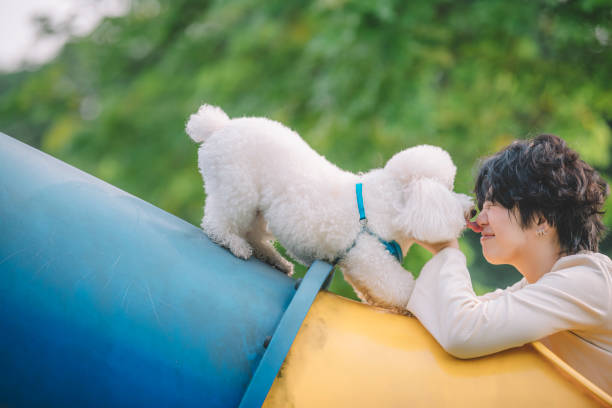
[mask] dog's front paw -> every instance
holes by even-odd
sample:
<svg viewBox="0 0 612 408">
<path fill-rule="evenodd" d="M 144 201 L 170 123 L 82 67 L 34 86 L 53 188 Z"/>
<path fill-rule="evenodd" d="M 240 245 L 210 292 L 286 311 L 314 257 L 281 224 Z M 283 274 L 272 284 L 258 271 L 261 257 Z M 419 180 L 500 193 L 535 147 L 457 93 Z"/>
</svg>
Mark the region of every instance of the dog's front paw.
<svg viewBox="0 0 612 408">
<path fill-rule="evenodd" d="M 294 265 L 290 262 L 285 260 L 284 262 L 275 263 L 274 266 L 281 271 L 289 276 L 293 276 L 294 270 Z"/>
</svg>

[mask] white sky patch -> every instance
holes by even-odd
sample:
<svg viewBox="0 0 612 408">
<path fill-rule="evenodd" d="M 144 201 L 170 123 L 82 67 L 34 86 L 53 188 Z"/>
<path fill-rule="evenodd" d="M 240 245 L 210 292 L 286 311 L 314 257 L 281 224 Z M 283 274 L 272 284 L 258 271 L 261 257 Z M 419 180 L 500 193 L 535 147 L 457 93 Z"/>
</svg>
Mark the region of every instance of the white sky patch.
<svg viewBox="0 0 612 408">
<path fill-rule="evenodd" d="M 598 25 L 599 26 L 596 26 L 594 31 L 595 35 L 595 36 L 600 44 L 604 46 L 608 45 L 609 39 L 609 32 L 605 28 Z"/>
<path fill-rule="evenodd" d="M 8 72 L 18 70 L 25 66 L 38 65 L 50 60 L 58 54 L 67 39 L 67 35 L 55 35 L 41 39 L 38 35 L 38 28 L 35 22 L 35 17 L 39 15 L 47 16 L 53 24 L 63 23 L 72 19 L 72 30 L 75 35 L 83 36 L 91 32 L 105 16 L 119 16 L 125 14 L 129 9 L 129 0 L 0 0 L 0 71 Z"/>
</svg>

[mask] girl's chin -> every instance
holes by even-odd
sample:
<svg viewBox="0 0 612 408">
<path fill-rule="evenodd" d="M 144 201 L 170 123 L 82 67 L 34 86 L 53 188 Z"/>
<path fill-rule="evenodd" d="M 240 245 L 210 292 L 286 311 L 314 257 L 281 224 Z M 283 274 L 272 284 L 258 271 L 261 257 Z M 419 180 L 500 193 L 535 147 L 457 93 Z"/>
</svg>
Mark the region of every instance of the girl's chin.
<svg viewBox="0 0 612 408">
<path fill-rule="evenodd" d="M 485 259 L 489 264 L 496 265 L 501 264 L 501 261 L 500 263 L 497 255 L 496 257 L 495 251 L 492 250 L 492 248 L 486 248 L 486 244 L 482 244 L 482 254 Z M 487 243 L 488 240 L 483 241 Z M 481 243 L 483 242 L 481 238 Z"/>
<path fill-rule="evenodd" d="M 493 251 L 489 250 L 488 252 L 483 246 L 482 251 L 483 256 L 488 263 L 492 265 L 497 265 L 508 264 L 506 257 L 502 256 L 499 256 L 502 254 L 497 254 Z"/>
<path fill-rule="evenodd" d="M 487 262 L 492 265 L 499 265 L 500 263 L 501 262 L 497 262 L 495 258 L 493 257 L 488 256 L 483 254 L 484 257 Z"/>
</svg>

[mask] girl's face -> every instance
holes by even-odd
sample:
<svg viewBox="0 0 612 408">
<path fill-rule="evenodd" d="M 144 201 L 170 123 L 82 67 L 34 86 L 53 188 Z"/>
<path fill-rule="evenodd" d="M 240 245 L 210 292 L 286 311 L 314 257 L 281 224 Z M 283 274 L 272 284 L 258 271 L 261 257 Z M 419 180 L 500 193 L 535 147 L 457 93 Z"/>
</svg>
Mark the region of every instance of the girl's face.
<svg viewBox="0 0 612 408">
<path fill-rule="evenodd" d="M 490 264 L 506 264 L 515 265 L 519 259 L 529 252 L 531 241 L 530 239 L 533 234 L 532 228 L 521 229 L 518 210 L 516 208 L 509 210 L 499 204 L 489 201 L 485 201 L 482 209 L 475 221 L 482 228 L 480 240 L 484 257 Z"/>
</svg>

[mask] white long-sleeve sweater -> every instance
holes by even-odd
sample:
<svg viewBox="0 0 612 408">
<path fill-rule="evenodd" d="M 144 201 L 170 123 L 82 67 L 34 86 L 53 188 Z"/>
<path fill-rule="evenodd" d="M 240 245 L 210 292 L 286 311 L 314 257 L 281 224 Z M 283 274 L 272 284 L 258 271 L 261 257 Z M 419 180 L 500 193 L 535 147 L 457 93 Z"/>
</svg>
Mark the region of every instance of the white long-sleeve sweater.
<svg viewBox="0 0 612 408">
<path fill-rule="evenodd" d="M 461 251 L 453 248 L 446 248 L 432 258 L 422 269 L 407 307 L 423 324 L 445 350 L 459 358 L 471 358 L 522 345 L 535 340 L 542 340 L 551 350 L 608 393 L 612 393 L 612 261 L 606 256 L 598 253 L 586 252 L 560 258 L 551 270 L 531 285 L 524 279 L 504 290 L 499 289 L 483 296 L 476 296 L 472 288 L 465 257 Z"/>
</svg>

